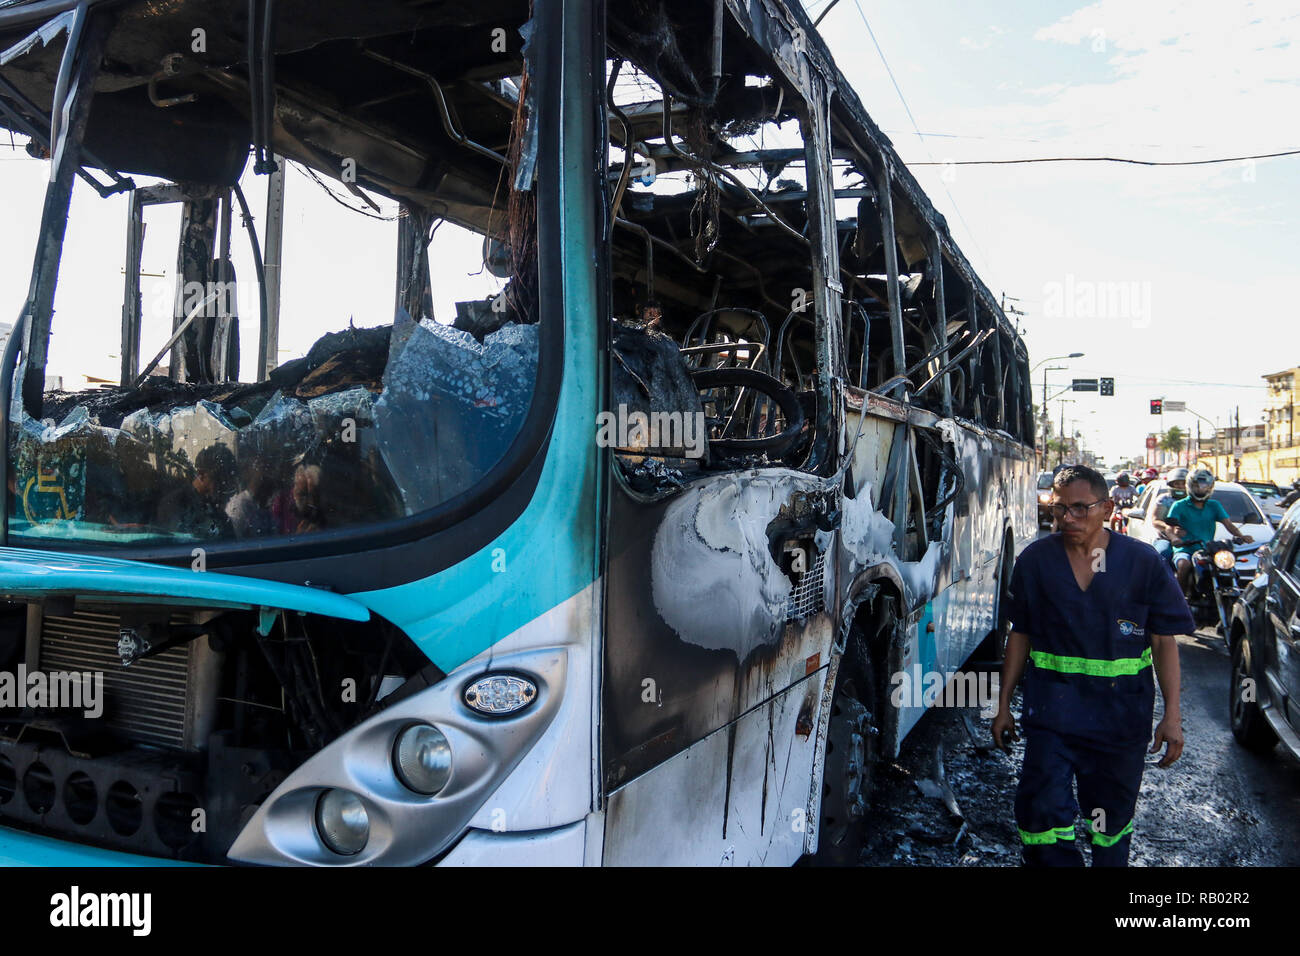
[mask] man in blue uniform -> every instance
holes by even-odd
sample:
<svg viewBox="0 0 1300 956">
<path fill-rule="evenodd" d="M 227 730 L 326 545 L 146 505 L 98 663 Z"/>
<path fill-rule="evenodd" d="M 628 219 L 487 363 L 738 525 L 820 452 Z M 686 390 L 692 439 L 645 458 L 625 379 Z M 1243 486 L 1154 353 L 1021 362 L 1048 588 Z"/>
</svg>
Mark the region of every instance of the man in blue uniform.
<svg viewBox="0 0 1300 956">
<path fill-rule="evenodd" d="M 1055 478 L 1053 509 L 1059 531 L 1027 545 L 1017 561 L 1011 578 L 1008 616 L 1012 625 L 1002 670 L 999 709 L 991 727 L 996 744 L 1007 750 L 1006 735 L 1017 740 L 1009 699 L 1024 675 L 1022 722 L 1027 746 L 1014 808 L 1026 865 L 1083 865 L 1075 843 L 1075 820 L 1080 809 L 1092 843 L 1092 862 L 1099 866 L 1126 866 L 1134 816 L 1154 712 L 1154 683 L 1158 679 L 1165 706 L 1149 752 L 1167 747 L 1158 766 L 1169 767 L 1182 752 L 1177 634 L 1194 632 L 1195 624 L 1172 572 L 1149 545 L 1105 528 L 1113 506 L 1103 477 L 1091 468 L 1073 465 Z M 1071 789 L 1077 781 L 1077 802 Z"/>
</svg>

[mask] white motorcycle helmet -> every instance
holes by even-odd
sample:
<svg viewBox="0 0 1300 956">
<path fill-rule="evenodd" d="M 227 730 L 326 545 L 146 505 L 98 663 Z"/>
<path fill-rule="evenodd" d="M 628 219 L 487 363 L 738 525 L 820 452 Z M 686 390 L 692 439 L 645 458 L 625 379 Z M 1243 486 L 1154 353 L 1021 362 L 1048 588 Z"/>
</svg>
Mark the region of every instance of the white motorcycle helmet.
<svg viewBox="0 0 1300 956">
<path fill-rule="evenodd" d="M 1212 472 L 1204 468 L 1198 468 L 1187 477 L 1187 491 L 1189 496 L 1198 501 L 1204 501 L 1208 499 L 1214 489 L 1215 478 Z"/>
</svg>

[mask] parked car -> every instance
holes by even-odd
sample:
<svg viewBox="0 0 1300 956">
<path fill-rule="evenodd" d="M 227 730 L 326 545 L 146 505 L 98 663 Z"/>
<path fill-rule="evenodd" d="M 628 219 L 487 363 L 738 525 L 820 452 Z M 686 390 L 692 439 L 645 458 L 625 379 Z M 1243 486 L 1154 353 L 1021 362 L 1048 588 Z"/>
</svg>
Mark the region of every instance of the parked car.
<svg viewBox="0 0 1300 956">
<path fill-rule="evenodd" d="M 1275 528 L 1279 525 L 1286 512 L 1286 507 L 1282 502 L 1284 494 L 1280 488 L 1272 481 L 1264 481 L 1246 480 L 1239 482 L 1247 491 L 1253 495 L 1263 511 Z"/>
<path fill-rule="evenodd" d="M 1038 522 L 1040 527 L 1051 527 L 1053 520 L 1050 507 L 1052 498 L 1053 472 L 1044 471 L 1038 474 L 1037 483 L 1038 511 Z"/>
<path fill-rule="evenodd" d="M 1257 574 L 1258 550 L 1274 538 L 1274 527 L 1265 515 L 1254 497 L 1239 483 L 1220 481 L 1215 484 L 1211 497 L 1222 504 L 1232 522 L 1238 526 L 1242 533 L 1253 538 L 1251 543 L 1232 546 L 1236 556 L 1236 571 L 1239 582 L 1243 585 Z M 1167 487 L 1165 479 L 1157 479 L 1149 483 L 1135 506 L 1127 511 L 1128 521 L 1126 534 L 1153 544 L 1160 536 L 1152 524 L 1156 503 Z M 1231 536 L 1221 524 L 1216 529 L 1215 540 L 1231 541 Z"/>
<path fill-rule="evenodd" d="M 1255 751 L 1270 751 L 1279 739 L 1295 757 L 1300 757 L 1300 639 L 1300 501 L 1290 506 L 1271 545 L 1262 550 L 1259 571 L 1234 606 L 1229 635 L 1232 662 L 1229 704 L 1232 733 L 1243 746 Z"/>
</svg>

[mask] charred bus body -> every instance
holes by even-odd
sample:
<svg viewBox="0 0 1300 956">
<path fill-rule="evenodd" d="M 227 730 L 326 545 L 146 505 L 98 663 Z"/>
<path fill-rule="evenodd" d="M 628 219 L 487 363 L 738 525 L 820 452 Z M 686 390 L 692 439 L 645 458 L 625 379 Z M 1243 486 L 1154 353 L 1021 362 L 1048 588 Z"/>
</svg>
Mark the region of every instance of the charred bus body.
<svg viewBox="0 0 1300 956">
<path fill-rule="evenodd" d="M 805 854 L 850 861 L 868 808 L 873 762 L 895 751 L 925 709 L 891 704 L 891 674 L 958 670 L 980 647 L 998 653 L 1000 594 L 1016 551 L 1035 532 L 1032 441 L 1025 348 L 795 3 L 647 0 L 313 3 L 279 0 L 146 3 L 43 0 L 0 8 L 0 116 L 50 168 L 28 296 L 0 368 L 9 462 L 0 563 L 0 670 L 103 672 L 107 701 L 97 720 L 44 706 L 0 710 L 0 856 L 18 862 L 469 863 L 790 863 Z M 289 290 L 297 271 L 328 290 L 337 280 L 284 230 L 289 168 L 332 193 L 347 224 L 391 209 L 392 285 L 370 297 L 382 321 L 353 327 L 348 314 L 302 314 Z M 126 290 L 105 290 L 120 367 L 76 387 L 51 379 L 51 356 L 99 318 L 55 303 L 80 278 L 65 255 L 79 239 L 73 193 L 120 208 Z M 175 273 L 164 316 L 151 314 L 140 284 L 150 219 L 161 206 L 176 213 Z M 452 273 L 468 249 L 478 287 Z M 244 194 L 266 186 L 265 216 Z M 310 335 L 280 361 L 295 327 Z M 348 241 L 350 224 L 315 241 Z"/>
</svg>

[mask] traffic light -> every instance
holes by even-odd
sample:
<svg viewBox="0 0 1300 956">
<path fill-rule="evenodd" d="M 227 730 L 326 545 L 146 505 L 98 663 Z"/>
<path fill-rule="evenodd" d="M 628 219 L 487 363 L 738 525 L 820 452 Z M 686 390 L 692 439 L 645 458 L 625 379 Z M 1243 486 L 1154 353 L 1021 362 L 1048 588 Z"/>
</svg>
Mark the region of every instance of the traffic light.
<svg viewBox="0 0 1300 956">
<path fill-rule="evenodd" d="M 1154 399 L 1150 401 L 1150 413 L 1154 415 L 1161 415 L 1163 410 L 1163 399 Z"/>
<path fill-rule="evenodd" d="M 1114 378 L 1099 378 L 1100 395 L 1105 396 L 1114 396 Z"/>
</svg>

